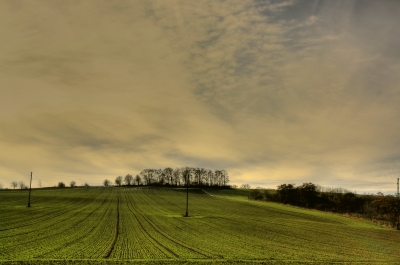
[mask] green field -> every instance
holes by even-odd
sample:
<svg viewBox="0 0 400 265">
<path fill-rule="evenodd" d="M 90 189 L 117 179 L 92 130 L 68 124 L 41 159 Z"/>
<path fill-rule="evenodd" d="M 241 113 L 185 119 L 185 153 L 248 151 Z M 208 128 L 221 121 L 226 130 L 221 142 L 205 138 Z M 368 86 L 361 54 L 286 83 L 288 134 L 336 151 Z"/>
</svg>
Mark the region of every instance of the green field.
<svg viewBox="0 0 400 265">
<path fill-rule="evenodd" d="M 32 191 L 31 208 L 27 208 L 28 190 L 9 190 L 0 192 L 0 264 L 125 264 L 134 263 L 170 264 L 217 263 L 225 264 L 242 263 L 292 263 L 315 263 L 319 264 L 346 263 L 400 264 L 400 232 L 334 214 L 300 209 L 275 203 L 246 201 L 247 191 L 235 190 L 191 189 L 189 197 L 189 219 L 181 216 L 185 210 L 186 190 L 167 188 L 109 188 L 84 188 L 44 189 Z"/>
</svg>

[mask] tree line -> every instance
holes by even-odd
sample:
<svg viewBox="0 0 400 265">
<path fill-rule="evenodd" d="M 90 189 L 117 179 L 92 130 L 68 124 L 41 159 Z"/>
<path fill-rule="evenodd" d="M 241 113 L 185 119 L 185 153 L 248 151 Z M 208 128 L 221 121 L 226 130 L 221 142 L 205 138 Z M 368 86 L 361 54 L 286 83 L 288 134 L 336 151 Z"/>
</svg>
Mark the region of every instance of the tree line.
<svg viewBox="0 0 400 265">
<path fill-rule="evenodd" d="M 11 183 L 11 187 L 15 188 L 14 189 L 18 187 L 21 189 L 28 189 L 28 186 L 26 185 L 25 184 L 23 181 L 19 181 L 19 182 L 14 181 Z"/>
<path fill-rule="evenodd" d="M 384 224 L 391 227 L 398 226 L 400 215 L 400 199 L 392 195 L 385 195 L 379 192 L 374 195 L 358 195 L 342 188 L 324 188 L 311 183 L 304 183 L 298 187 L 294 184 L 282 184 L 278 186 L 276 191 L 266 190 L 253 190 L 250 194 L 250 199 L 272 201 L 302 207 L 311 208 L 323 211 L 327 211 L 353 215 L 367 219 L 373 222 Z"/>
<path fill-rule="evenodd" d="M 11 187 L 14 189 L 18 188 L 21 189 L 29 189 L 29 187 L 22 181 L 16 182 L 18 181 L 12 181 L 11 183 Z M 58 184 L 53 186 L 54 187 L 60 188 L 64 188 L 68 186 L 63 182 L 58 182 Z M 71 181 L 69 184 L 70 187 L 72 188 L 77 187 L 77 185 L 75 181 Z M 38 185 L 40 189 L 41 187 L 42 189 L 42 184 L 40 180 Z M 89 187 L 89 185 L 90 184 L 86 183 L 82 185 L 85 187 Z M 0 189 L 4 188 L 3 187 L 2 183 L 1 185 L 0 183 Z"/>
<path fill-rule="evenodd" d="M 188 167 L 174 168 L 168 167 L 164 169 L 144 169 L 134 177 L 129 173 L 125 177 L 119 176 L 115 179 L 115 184 L 118 186 L 124 185 L 128 186 L 135 185 L 154 185 L 177 186 L 184 186 L 188 185 L 193 186 L 227 186 L 229 182 L 229 176 L 226 170 L 213 170 L 196 167 Z M 104 185 L 107 180 L 104 180 Z"/>
<path fill-rule="evenodd" d="M 229 180 L 229 176 L 226 170 L 214 170 L 196 167 L 186 167 L 174 168 L 169 167 L 162 169 L 144 169 L 138 174 L 134 176 L 130 174 L 125 175 L 125 177 L 119 176 L 114 180 L 115 186 L 151 185 L 180 186 L 186 186 L 186 184 L 193 186 L 202 186 L 217 187 L 228 186 Z M 25 185 L 23 181 L 18 182 L 14 181 L 10 184 L 14 189 L 18 187 L 21 189 L 28 189 L 28 186 Z M 105 179 L 102 184 L 106 187 L 114 185 L 109 179 Z M 68 186 L 63 182 L 57 182 L 59 183 L 53 187 L 64 188 Z M 72 188 L 76 187 L 77 185 L 75 181 L 71 181 L 68 185 Z M 89 183 L 85 183 L 83 187 L 89 187 Z M 39 182 L 39 187 L 42 187 L 40 180 Z"/>
<path fill-rule="evenodd" d="M 58 182 L 58 183 L 55 187 L 61 188 L 65 188 L 66 186 L 67 185 L 63 182 Z M 75 181 L 74 180 L 70 182 L 69 185 L 72 188 L 77 187 L 77 185 Z M 83 187 L 88 187 L 90 186 L 86 181 L 83 185 Z"/>
</svg>

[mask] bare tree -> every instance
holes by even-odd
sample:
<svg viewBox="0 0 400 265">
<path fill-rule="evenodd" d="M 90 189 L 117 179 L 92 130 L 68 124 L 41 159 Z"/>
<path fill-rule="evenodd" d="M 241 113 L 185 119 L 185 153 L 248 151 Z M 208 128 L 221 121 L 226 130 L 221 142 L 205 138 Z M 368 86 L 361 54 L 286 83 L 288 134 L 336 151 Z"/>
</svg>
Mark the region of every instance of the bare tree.
<svg viewBox="0 0 400 265">
<path fill-rule="evenodd" d="M 179 186 L 180 184 L 181 174 L 182 172 L 180 168 L 175 168 L 173 172 L 173 181 L 174 185 Z"/>
<path fill-rule="evenodd" d="M 123 179 L 123 177 L 122 176 L 118 176 L 115 180 L 115 184 L 118 186 L 121 186 Z"/>
<path fill-rule="evenodd" d="M 187 186 L 194 182 L 192 178 L 193 178 L 193 175 L 195 175 L 195 170 L 192 168 L 188 167 L 184 167 L 183 169 L 182 167 L 182 175 L 185 186 Z"/>
<path fill-rule="evenodd" d="M 111 185 L 111 181 L 107 179 L 106 178 L 103 182 L 103 183 L 105 187 L 109 187 Z"/>
<path fill-rule="evenodd" d="M 209 186 L 213 186 L 214 184 L 214 175 L 215 175 L 213 171 L 209 169 L 207 173 L 207 177 L 208 183 Z"/>
<path fill-rule="evenodd" d="M 197 167 L 198 168 L 194 168 L 192 169 L 194 176 L 195 180 L 194 178 L 194 183 L 198 185 L 200 185 L 201 171 L 201 169 Z"/>
<path fill-rule="evenodd" d="M 15 189 L 18 185 L 19 184 L 15 181 L 14 180 L 11 184 L 11 186 Z"/>
<path fill-rule="evenodd" d="M 132 185 L 133 181 L 133 176 L 129 174 L 127 174 L 124 179 L 125 184 L 129 186 Z"/>
<path fill-rule="evenodd" d="M 165 179 L 166 183 L 169 183 L 167 184 L 172 185 L 173 181 L 172 178 L 173 180 L 173 169 L 170 167 L 168 167 L 164 169 L 163 172 Z"/>
<path fill-rule="evenodd" d="M 137 185 L 140 185 L 142 181 L 141 177 L 139 176 L 141 175 L 136 175 L 135 180 Z"/>
<path fill-rule="evenodd" d="M 20 188 L 20 189 L 24 189 L 26 186 L 23 181 L 20 181 L 18 184 Z"/>
<path fill-rule="evenodd" d="M 143 180 L 145 185 L 148 185 L 152 183 L 152 178 L 153 170 L 149 169 L 144 169 L 140 174 L 142 177 L 143 175 Z"/>
<path fill-rule="evenodd" d="M 59 182 L 57 186 L 57 187 L 61 188 L 65 188 L 65 183 L 63 182 Z"/>
<path fill-rule="evenodd" d="M 221 173 L 222 182 L 223 186 L 226 186 L 229 182 L 229 176 L 226 170 L 222 170 L 220 171 Z"/>
<path fill-rule="evenodd" d="M 208 173 L 207 169 L 201 168 L 200 171 L 200 184 L 202 185 L 206 185 L 207 183 L 207 173 Z"/>
<path fill-rule="evenodd" d="M 73 188 L 76 186 L 76 182 L 75 181 L 71 181 L 70 183 L 70 187 Z"/>
<path fill-rule="evenodd" d="M 221 184 L 221 180 L 220 175 L 221 177 L 221 171 L 219 170 L 215 170 L 214 173 L 214 185 L 220 186 Z"/>
<path fill-rule="evenodd" d="M 155 182 L 158 184 L 162 184 L 160 185 L 164 184 L 164 177 L 165 177 L 162 170 L 161 169 L 157 169 L 156 171 L 155 169 L 153 175 L 154 173 Z"/>
<path fill-rule="evenodd" d="M 38 182 L 39 189 L 40 188 L 42 187 L 42 183 L 40 179 Z"/>
<path fill-rule="evenodd" d="M 3 185 L 4 184 L 0 183 L 0 189 L 3 189 Z"/>
<path fill-rule="evenodd" d="M 252 187 L 248 184 L 242 184 L 240 188 L 245 189 L 249 189 Z"/>
</svg>

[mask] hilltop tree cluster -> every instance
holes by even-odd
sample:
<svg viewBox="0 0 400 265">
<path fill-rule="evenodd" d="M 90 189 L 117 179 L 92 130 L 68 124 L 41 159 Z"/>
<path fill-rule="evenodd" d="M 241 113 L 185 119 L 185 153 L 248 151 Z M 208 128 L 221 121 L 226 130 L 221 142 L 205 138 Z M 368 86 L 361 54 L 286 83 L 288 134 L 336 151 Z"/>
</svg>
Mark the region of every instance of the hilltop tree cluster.
<svg viewBox="0 0 400 265">
<path fill-rule="evenodd" d="M 13 187 L 13 189 L 17 188 L 17 187 L 21 189 L 28 189 L 28 186 L 26 185 L 25 184 L 23 181 L 15 182 L 17 181 L 12 181 L 11 183 L 11 187 Z"/>
<path fill-rule="evenodd" d="M 226 170 L 215 170 L 200 168 L 188 167 L 174 168 L 168 167 L 164 169 L 145 169 L 135 176 L 128 174 L 125 177 L 119 176 L 114 181 L 116 186 L 120 186 L 124 185 L 128 186 L 137 185 L 155 185 L 178 186 L 184 186 L 187 184 L 191 186 L 200 186 L 219 187 L 228 186 L 229 180 L 229 176 Z M 18 187 L 21 189 L 27 189 L 28 187 L 22 181 L 18 183 L 14 181 L 10 184 L 14 189 Z M 102 184 L 106 187 L 112 186 L 112 181 L 105 179 Z M 57 182 L 59 183 L 53 187 L 64 188 L 67 186 L 64 182 Z M 77 186 L 76 181 L 71 181 L 69 186 L 73 188 Z M 89 187 L 89 184 L 85 183 L 83 187 Z M 40 181 L 40 187 L 42 186 Z"/>
<path fill-rule="evenodd" d="M 385 195 L 381 193 L 374 195 L 358 195 L 342 188 L 323 188 L 312 183 L 304 183 L 298 187 L 293 184 L 282 184 L 277 187 L 276 193 L 266 190 L 262 192 L 259 190 L 252 190 L 250 197 L 251 199 L 272 201 L 297 206 L 310 208 L 325 211 L 335 212 L 345 214 L 352 214 L 363 217 L 375 222 L 388 224 L 388 226 L 395 227 L 399 220 L 400 212 L 400 199 L 392 195 Z"/>
<path fill-rule="evenodd" d="M 134 177 L 129 174 L 124 177 L 119 176 L 115 179 L 115 183 L 117 186 L 126 185 L 128 186 L 133 185 L 157 185 L 178 186 L 182 186 L 187 184 L 193 186 L 227 186 L 229 182 L 229 177 L 227 171 L 223 170 L 214 170 L 199 168 L 188 167 L 174 168 L 168 167 L 164 169 L 145 169 Z"/>
</svg>

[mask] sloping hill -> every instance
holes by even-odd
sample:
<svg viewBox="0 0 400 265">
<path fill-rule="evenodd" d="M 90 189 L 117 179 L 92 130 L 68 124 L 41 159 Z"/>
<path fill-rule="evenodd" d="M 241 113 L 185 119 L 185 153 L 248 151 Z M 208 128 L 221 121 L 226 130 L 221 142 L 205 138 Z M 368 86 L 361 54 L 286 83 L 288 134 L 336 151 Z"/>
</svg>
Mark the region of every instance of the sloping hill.
<svg viewBox="0 0 400 265">
<path fill-rule="evenodd" d="M 235 262 L 314 263 L 348 262 L 375 263 L 387 263 L 400 261 L 400 234 L 396 231 L 357 221 L 334 214 L 311 211 L 273 203 L 247 201 L 246 191 L 238 190 L 213 190 L 191 189 L 189 197 L 189 218 L 182 217 L 181 213 L 185 212 L 186 190 L 177 188 L 89 188 L 33 190 L 31 208 L 26 208 L 27 191 L 0 191 L 0 263 L 14 264 L 77 264 L 128 263 L 132 261 L 144 263 L 200 263 L 204 264 L 212 262 L 231 264 Z"/>
</svg>

